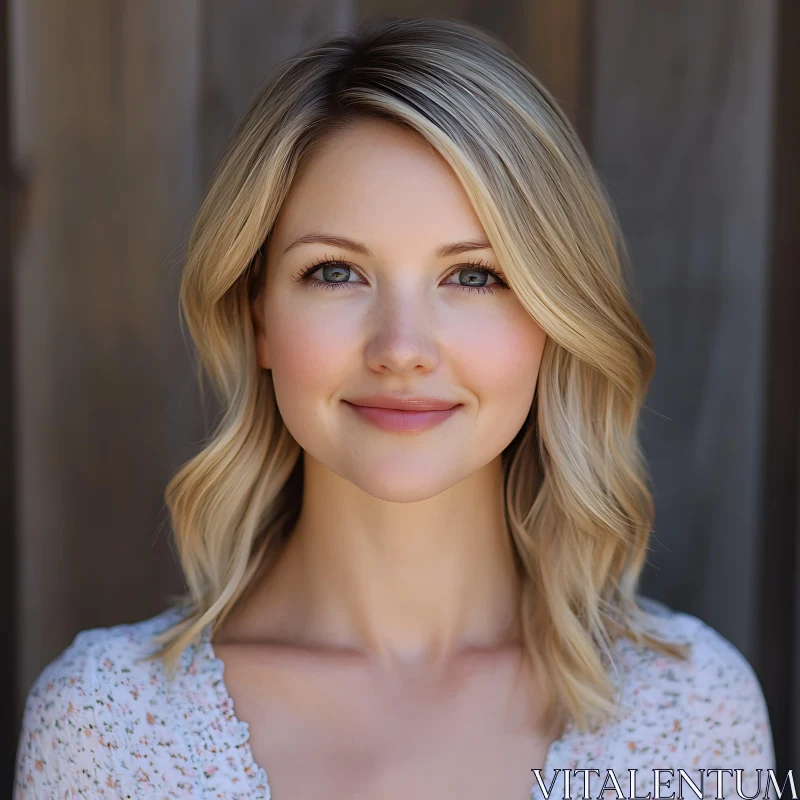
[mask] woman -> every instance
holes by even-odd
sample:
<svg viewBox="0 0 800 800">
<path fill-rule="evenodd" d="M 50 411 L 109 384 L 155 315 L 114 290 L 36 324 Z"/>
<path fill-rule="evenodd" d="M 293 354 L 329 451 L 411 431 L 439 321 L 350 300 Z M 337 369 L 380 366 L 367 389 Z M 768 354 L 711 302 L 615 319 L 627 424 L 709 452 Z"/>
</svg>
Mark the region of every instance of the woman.
<svg viewBox="0 0 800 800">
<path fill-rule="evenodd" d="M 614 771 L 624 796 L 654 792 L 652 769 L 684 769 L 709 798 L 717 783 L 699 770 L 741 767 L 751 794 L 756 769 L 775 766 L 769 722 L 760 685 L 740 652 L 698 619 L 660 606 L 635 594 L 654 515 L 636 425 L 654 365 L 650 339 L 631 306 L 614 219 L 578 139 L 552 98 L 501 43 L 465 24 L 444 20 L 396 19 L 370 22 L 282 63 L 254 101 L 216 171 L 193 228 L 180 296 L 186 323 L 225 410 L 210 441 L 172 480 L 165 493 L 189 592 L 184 602 L 145 622 L 85 632 L 41 674 L 28 699 L 18 755 L 17 796 L 299 798 L 508 798 L 597 795 L 612 783 L 563 783 L 563 770 Z"/>
</svg>

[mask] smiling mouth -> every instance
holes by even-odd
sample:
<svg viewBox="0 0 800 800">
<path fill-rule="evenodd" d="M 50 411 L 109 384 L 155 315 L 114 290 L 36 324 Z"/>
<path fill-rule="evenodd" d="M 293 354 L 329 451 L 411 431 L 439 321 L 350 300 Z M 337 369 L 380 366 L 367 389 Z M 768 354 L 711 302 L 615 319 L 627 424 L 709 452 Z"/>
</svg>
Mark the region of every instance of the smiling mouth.
<svg viewBox="0 0 800 800">
<path fill-rule="evenodd" d="M 427 410 L 409 410 L 360 405 L 344 400 L 345 404 L 354 411 L 359 418 L 382 430 L 393 432 L 404 433 L 420 432 L 428 430 L 443 422 L 451 416 L 460 408 L 460 403 L 450 408 Z"/>
</svg>

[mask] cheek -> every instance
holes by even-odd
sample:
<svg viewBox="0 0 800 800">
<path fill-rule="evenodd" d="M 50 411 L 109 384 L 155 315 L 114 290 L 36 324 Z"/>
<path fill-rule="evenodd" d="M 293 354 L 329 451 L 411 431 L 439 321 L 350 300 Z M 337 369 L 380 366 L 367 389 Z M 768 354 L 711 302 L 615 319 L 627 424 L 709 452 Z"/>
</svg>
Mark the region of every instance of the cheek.
<svg viewBox="0 0 800 800">
<path fill-rule="evenodd" d="M 527 407 L 532 399 L 535 388 L 544 345 L 546 341 L 546 334 L 522 308 L 496 310 L 481 319 L 473 319 L 472 324 L 463 327 L 456 346 L 463 374 L 470 377 L 473 388 L 483 403 L 494 401 Z"/>
<path fill-rule="evenodd" d="M 329 388 L 332 394 L 338 388 L 336 379 L 352 368 L 355 343 L 359 341 L 353 316 L 345 313 L 345 303 L 339 308 L 303 308 L 301 303 L 278 303 L 268 310 L 267 336 L 269 341 L 273 379 L 277 391 L 300 402 L 309 399 L 308 391 L 313 389 L 317 392 Z"/>
</svg>

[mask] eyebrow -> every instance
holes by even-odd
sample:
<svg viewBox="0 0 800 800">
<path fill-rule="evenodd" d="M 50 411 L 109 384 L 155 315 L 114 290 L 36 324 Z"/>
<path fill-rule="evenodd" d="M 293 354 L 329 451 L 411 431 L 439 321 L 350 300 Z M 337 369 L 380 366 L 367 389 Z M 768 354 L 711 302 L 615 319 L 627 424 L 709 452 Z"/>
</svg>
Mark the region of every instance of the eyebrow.
<svg viewBox="0 0 800 800">
<path fill-rule="evenodd" d="M 343 248 L 367 257 L 372 257 L 371 251 L 361 242 L 345 237 L 321 233 L 311 233 L 300 237 L 294 241 L 285 249 L 284 254 L 298 245 L 314 243 L 322 243 Z M 458 242 L 443 245 L 437 249 L 435 254 L 439 258 L 444 258 L 475 250 L 492 249 L 490 242 L 485 237 L 473 240 Z"/>
</svg>

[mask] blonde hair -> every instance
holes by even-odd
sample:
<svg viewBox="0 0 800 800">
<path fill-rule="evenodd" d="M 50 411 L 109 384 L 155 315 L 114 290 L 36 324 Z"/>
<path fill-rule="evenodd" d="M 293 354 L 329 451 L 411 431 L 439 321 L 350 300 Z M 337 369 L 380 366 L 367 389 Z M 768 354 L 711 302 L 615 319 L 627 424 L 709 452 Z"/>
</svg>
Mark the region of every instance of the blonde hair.
<svg viewBox="0 0 800 800">
<path fill-rule="evenodd" d="M 526 423 L 504 453 L 505 518 L 524 583 L 520 608 L 525 657 L 542 666 L 552 694 L 551 706 L 583 729 L 615 711 L 611 643 L 620 635 L 679 657 L 685 651 L 646 629 L 649 617 L 636 601 L 636 588 L 646 557 L 654 511 L 636 425 L 655 366 L 650 339 L 633 309 L 626 285 L 624 248 L 617 223 L 576 133 L 549 93 L 502 42 L 466 23 L 446 19 L 374 18 L 280 63 L 257 94 L 220 162 L 192 226 L 180 297 L 186 324 L 195 343 L 201 372 L 209 377 L 224 410 L 206 446 L 169 481 L 165 496 L 187 585 L 184 619 L 161 636 L 159 656 L 171 672 L 181 652 L 210 625 L 215 631 L 260 573 L 273 564 L 299 513 L 302 496 L 302 452 L 279 416 L 270 372 L 258 368 L 249 306 L 259 275 L 260 252 L 297 172 L 327 135 L 365 117 L 388 120 L 417 132 L 446 160 L 461 183 L 518 298 L 547 334 L 535 397 Z"/>
</svg>

